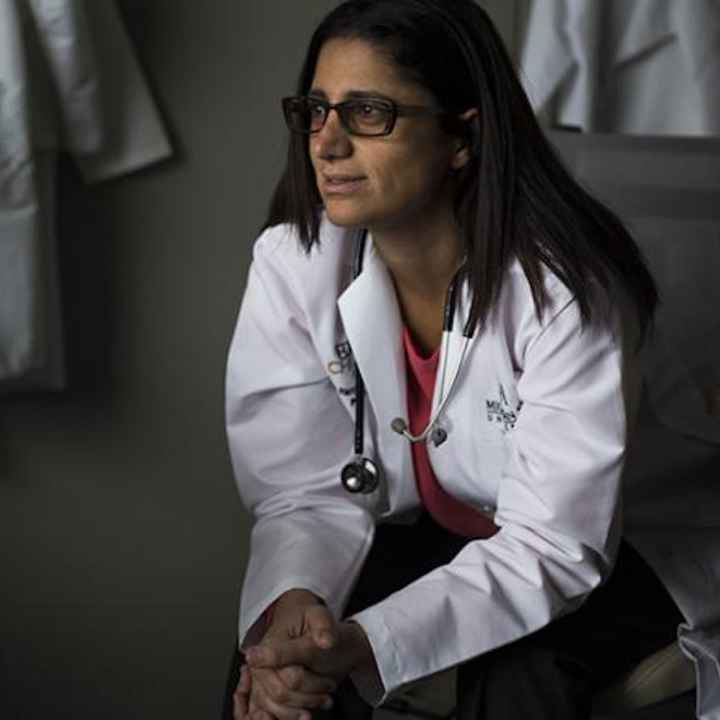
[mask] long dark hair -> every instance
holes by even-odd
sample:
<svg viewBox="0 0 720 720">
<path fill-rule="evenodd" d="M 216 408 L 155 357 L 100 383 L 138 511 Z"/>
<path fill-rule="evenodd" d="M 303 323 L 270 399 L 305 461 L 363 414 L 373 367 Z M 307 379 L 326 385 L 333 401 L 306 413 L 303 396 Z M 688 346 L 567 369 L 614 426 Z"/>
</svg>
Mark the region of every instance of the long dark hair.
<svg viewBox="0 0 720 720">
<path fill-rule="evenodd" d="M 644 333 L 651 321 L 658 301 L 657 289 L 636 244 L 617 217 L 581 187 L 560 162 L 540 128 L 501 39 L 487 14 L 472 0 L 346 0 L 325 18 L 313 35 L 296 89 L 301 96 L 310 90 L 319 54 L 326 41 L 335 38 L 363 39 L 388 53 L 402 73 L 431 92 L 440 106 L 455 116 L 470 108 L 479 108 L 478 121 L 470 127 L 475 154 L 459 178 L 455 200 L 456 220 L 464 235 L 468 277 L 473 294 L 471 324 L 484 323 L 498 297 L 508 265 L 517 257 L 531 285 L 536 311 L 540 317 L 547 303 L 542 266 L 547 266 L 574 294 L 584 322 L 591 321 L 593 307 L 591 286 L 599 286 L 608 294 L 619 285 L 626 290 L 636 307 L 640 326 Z M 301 242 L 308 252 L 319 240 L 322 206 L 305 137 L 295 135 L 290 138 L 287 167 L 275 191 L 265 227 L 287 222 L 296 226 Z"/>
</svg>

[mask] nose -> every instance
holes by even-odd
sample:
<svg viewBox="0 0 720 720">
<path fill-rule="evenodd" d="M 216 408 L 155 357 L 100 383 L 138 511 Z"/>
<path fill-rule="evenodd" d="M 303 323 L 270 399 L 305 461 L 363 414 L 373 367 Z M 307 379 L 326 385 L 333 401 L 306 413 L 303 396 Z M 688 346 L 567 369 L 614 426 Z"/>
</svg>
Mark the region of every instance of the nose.
<svg viewBox="0 0 720 720">
<path fill-rule="evenodd" d="M 349 135 L 341 123 L 339 115 L 336 109 L 331 109 L 324 126 L 319 132 L 311 136 L 313 153 L 318 157 L 324 159 L 330 159 L 336 157 L 348 157 L 352 152 L 352 143 Z"/>
</svg>

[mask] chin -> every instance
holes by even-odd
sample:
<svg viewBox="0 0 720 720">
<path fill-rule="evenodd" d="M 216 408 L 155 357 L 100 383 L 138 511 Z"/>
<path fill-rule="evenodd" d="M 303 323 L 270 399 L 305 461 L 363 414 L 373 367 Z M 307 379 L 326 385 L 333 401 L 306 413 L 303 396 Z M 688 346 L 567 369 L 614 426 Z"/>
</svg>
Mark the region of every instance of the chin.
<svg viewBox="0 0 720 720">
<path fill-rule="evenodd" d="M 372 216 L 371 214 L 356 207 L 352 207 L 350 203 L 340 203 L 331 200 L 325 203 L 325 213 L 329 221 L 336 226 L 348 228 L 357 227 L 367 227 L 372 221 Z"/>
</svg>

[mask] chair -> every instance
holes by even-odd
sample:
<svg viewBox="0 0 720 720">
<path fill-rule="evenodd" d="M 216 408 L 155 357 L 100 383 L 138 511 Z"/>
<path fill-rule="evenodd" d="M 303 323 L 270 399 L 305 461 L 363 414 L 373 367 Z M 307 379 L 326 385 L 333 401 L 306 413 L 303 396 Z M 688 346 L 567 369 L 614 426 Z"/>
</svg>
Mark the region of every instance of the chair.
<svg viewBox="0 0 720 720">
<path fill-rule="evenodd" d="M 695 670 L 692 662 L 683 655 L 678 645 L 673 644 L 653 654 L 595 698 L 593 720 L 613 720 L 617 717 L 686 693 L 695 687 Z M 432 720 L 446 720 L 453 717 L 455 702 L 455 673 L 453 669 L 407 686 L 403 691 L 386 703 L 376 716 L 376 720 L 392 720 L 402 716 Z"/>
<path fill-rule="evenodd" d="M 716 313 L 720 303 L 717 278 L 701 278 L 704 249 L 696 241 L 703 230 L 692 227 L 710 218 L 716 236 L 718 209 L 717 189 L 720 185 L 716 163 L 711 167 L 707 157 L 720 157 L 720 139 L 657 138 L 550 132 L 549 138 L 569 168 L 582 183 L 617 212 L 630 227 L 646 256 L 666 301 L 656 321 L 663 332 L 689 358 L 705 357 L 707 337 L 694 338 L 692 326 L 706 322 L 718 329 L 720 323 L 717 314 L 703 317 L 704 312 Z M 694 699 L 687 694 L 696 686 L 695 664 L 684 655 L 676 642 L 643 660 L 632 670 L 595 698 L 593 720 L 614 720 L 627 717 L 687 719 L 694 717 Z M 379 711 L 378 717 L 390 720 L 402 712 L 411 717 L 437 719 L 453 717 L 455 701 L 455 672 L 450 670 L 409 686 Z M 714 365 L 700 363 L 694 378 L 705 400 L 707 420 L 714 421 L 720 417 L 720 378 Z M 680 263 L 677 255 L 668 256 L 666 243 L 677 240 L 680 227 L 684 244 Z M 674 697 L 682 704 L 682 710 L 668 714 L 662 710 Z M 718 433 L 716 426 L 694 428 L 697 435 Z M 688 277 L 681 276 L 687 268 Z"/>
</svg>

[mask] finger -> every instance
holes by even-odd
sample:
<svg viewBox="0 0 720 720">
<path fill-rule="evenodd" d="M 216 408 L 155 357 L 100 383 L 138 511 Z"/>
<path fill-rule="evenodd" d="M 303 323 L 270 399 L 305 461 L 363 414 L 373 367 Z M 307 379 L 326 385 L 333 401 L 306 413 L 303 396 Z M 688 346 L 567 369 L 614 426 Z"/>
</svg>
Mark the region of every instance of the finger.
<svg viewBox="0 0 720 720">
<path fill-rule="evenodd" d="M 236 692 L 233 697 L 233 720 L 247 720 L 248 714 L 248 699 L 246 695 Z"/>
<path fill-rule="evenodd" d="M 337 624 L 331 612 L 324 605 L 319 605 L 308 608 L 305 614 L 306 626 L 318 646 L 323 649 L 329 649 L 335 646 L 337 639 Z"/>
<path fill-rule="evenodd" d="M 301 666 L 284 667 L 277 671 L 279 677 L 290 690 L 313 694 L 332 694 L 337 690 L 338 684 L 336 680 L 331 677 L 316 674 Z"/>
<path fill-rule="evenodd" d="M 249 670 L 247 666 L 244 664 L 241 668 L 239 681 L 237 690 L 245 695 L 249 694 L 251 687 L 251 680 Z"/>
<path fill-rule="evenodd" d="M 311 710 L 328 709 L 332 706 L 332 699 L 329 693 L 314 693 L 300 692 L 290 689 L 282 680 L 277 672 L 273 670 L 261 669 L 252 671 L 253 681 L 253 699 L 260 708 L 270 712 L 280 720 L 295 720 L 303 709 Z"/>
<path fill-rule="evenodd" d="M 260 694 L 257 699 L 259 703 L 254 711 L 249 716 L 247 720 L 312 720 L 312 716 L 308 710 L 295 708 L 286 708 L 273 702 Z"/>
<path fill-rule="evenodd" d="M 320 709 L 325 707 L 330 699 L 330 691 L 326 692 L 309 692 L 305 689 L 297 690 L 290 688 L 275 671 L 269 671 L 269 674 L 264 678 L 263 687 L 264 691 L 274 703 L 286 707 L 297 708 Z"/>
<path fill-rule="evenodd" d="M 280 705 L 267 698 L 263 702 L 263 709 L 256 711 L 255 716 L 251 720 L 312 720 L 312 715 L 310 710 L 302 708 L 291 708 Z"/>
<path fill-rule="evenodd" d="M 311 666 L 317 655 L 318 649 L 315 641 L 311 635 L 304 635 L 301 637 L 281 642 L 270 640 L 260 645 L 248 648 L 245 654 L 248 665 L 252 668 L 278 668 L 294 665 Z"/>
<path fill-rule="evenodd" d="M 257 710 L 251 715 L 251 720 L 277 720 L 267 712 L 262 710 Z"/>
</svg>

